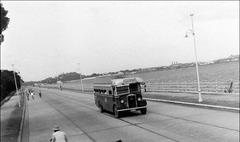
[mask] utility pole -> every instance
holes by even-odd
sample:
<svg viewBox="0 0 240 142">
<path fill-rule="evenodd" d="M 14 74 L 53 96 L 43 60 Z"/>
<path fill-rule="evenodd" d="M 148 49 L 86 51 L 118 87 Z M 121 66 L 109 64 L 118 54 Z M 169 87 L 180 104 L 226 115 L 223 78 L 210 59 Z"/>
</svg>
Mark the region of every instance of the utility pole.
<svg viewBox="0 0 240 142">
<path fill-rule="evenodd" d="M 19 94 L 17 84 L 15 73 L 14 68 L 14 64 L 12 64 L 13 72 L 14 80 L 16 89 L 16 93 L 19 97 L 19 107 L 21 107 L 20 100 L 21 100 L 21 96 Z"/>
<path fill-rule="evenodd" d="M 202 98 L 201 93 L 200 80 L 199 76 L 198 63 L 197 52 L 196 45 L 196 41 L 194 28 L 193 19 L 194 14 L 192 14 L 194 13 L 190 14 L 192 26 L 192 29 L 189 30 L 191 33 L 193 37 L 194 47 L 195 62 L 196 68 L 197 79 L 198 89 L 198 102 L 202 102 L 203 101 Z M 186 37 L 188 37 L 186 32 L 185 38 Z"/>
</svg>

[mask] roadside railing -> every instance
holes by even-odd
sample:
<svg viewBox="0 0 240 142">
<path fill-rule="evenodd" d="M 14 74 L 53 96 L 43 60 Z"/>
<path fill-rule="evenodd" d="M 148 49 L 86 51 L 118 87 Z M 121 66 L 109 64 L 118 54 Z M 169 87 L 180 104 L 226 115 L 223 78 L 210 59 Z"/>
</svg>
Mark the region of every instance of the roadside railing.
<svg viewBox="0 0 240 142">
<path fill-rule="evenodd" d="M 147 91 L 163 91 L 182 92 L 197 93 L 197 82 L 153 82 L 149 81 L 147 82 L 146 83 L 147 87 Z M 239 82 L 234 82 L 232 83 L 232 87 L 229 86 L 231 86 L 231 82 L 200 82 L 201 90 L 203 93 L 218 94 L 239 94 Z M 231 92 L 229 92 L 229 90 L 231 87 Z"/>
<path fill-rule="evenodd" d="M 169 82 L 151 81 L 147 81 L 146 84 L 146 91 L 149 92 L 167 92 L 186 93 L 198 93 L 197 90 L 197 82 Z M 234 94 L 239 95 L 239 82 L 233 82 L 232 87 L 232 91 L 231 93 L 227 92 L 230 87 L 230 82 L 200 82 L 201 88 L 201 92 L 207 94 Z M 81 91 L 81 85 L 79 84 L 69 84 L 67 83 L 62 85 L 62 89 L 69 89 L 79 91 Z M 89 85 L 84 84 L 84 92 L 93 92 L 92 85 L 87 84 Z M 56 85 L 58 84 L 50 84 L 52 85 L 47 85 L 49 89 L 50 88 L 60 88 Z"/>
</svg>

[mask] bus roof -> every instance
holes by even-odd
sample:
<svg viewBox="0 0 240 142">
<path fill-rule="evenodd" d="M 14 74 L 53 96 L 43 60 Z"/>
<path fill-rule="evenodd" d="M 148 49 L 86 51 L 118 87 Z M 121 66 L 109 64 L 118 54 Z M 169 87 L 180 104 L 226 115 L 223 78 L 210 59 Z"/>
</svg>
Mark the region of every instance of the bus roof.
<svg viewBox="0 0 240 142">
<path fill-rule="evenodd" d="M 112 85 L 117 86 L 128 85 L 132 83 L 142 83 L 144 82 L 141 78 L 137 77 L 133 77 L 121 78 L 115 79 L 114 77 L 110 76 L 105 76 L 103 77 L 99 77 L 95 78 L 94 83 L 94 85 L 100 85 L 98 84 L 107 85 Z"/>
</svg>

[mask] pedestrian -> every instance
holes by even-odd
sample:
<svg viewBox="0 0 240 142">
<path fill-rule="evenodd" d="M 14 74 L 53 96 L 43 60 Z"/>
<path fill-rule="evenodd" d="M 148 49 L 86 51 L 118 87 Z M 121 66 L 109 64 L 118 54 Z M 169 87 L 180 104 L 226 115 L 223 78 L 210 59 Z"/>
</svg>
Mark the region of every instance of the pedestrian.
<svg viewBox="0 0 240 142">
<path fill-rule="evenodd" d="M 32 98 L 34 101 L 34 94 L 32 90 L 30 94 Z"/>
<path fill-rule="evenodd" d="M 55 125 L 53 129 L 54 133 L 53 132 L 51 139 L 50 137 L 50 142 L 68 142 L 68 140 L 66 136 L 65 132 L 61 131 L 59 126 Z"/>
<path fill-rule="evenodd" d="M 27 100 L 29 100 L 29 90 L 27 89 L 26 88 L 25 93 L 27 97 Z"/>
<path fill-rule="evenodd" d="M 231 81 L 228 91 L 228 93 L 232 93 L 233 91 L 233 81 Z"/>
<path fill-rule="evenodd" d="M 146 92 L 146 84 L 144 82 L 144 92 Z"/>
<path fill-rule="evenodd" d="M 39 92 L 39 96 L 41 99 L 42 95 L 40 89 Z"/>
<path fill-rule="evenodd" d="M 230 85 L 229 87 L 225 87 L 224 92 L 225 93 L 232 93 L 233 91 L 233 80 L 232 82 L 231 80 Z"/>
</svg>

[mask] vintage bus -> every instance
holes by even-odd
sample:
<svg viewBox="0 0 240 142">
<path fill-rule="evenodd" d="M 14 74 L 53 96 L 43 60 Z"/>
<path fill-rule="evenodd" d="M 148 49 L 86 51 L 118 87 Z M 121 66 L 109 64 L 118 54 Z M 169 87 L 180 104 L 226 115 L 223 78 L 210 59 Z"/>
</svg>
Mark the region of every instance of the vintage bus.
<svg viewBox="0 0 240 142">
<path fill-rule="evenodd" d="M 146 114 L 147 110 L 147 101 L 142 98 L 141 87 L 140 85 L 144 82 L 141 78 L 133 77 L 135 78 L 120 78 L 116 79 L 115 80 L 113 76 L 107 76 L 103 77 L 99 77 L 95 78 L 94 83 L 93 90 L 94 88 L 94 93 L 95 103 L 98 108 L 99 106 L 100 112 L 106 111 L 113 112 L 115 117 L 118 118 L 120 113 L 122 112 L 134 110 L 140 110 L 141 114 Z"/>
</svg>

